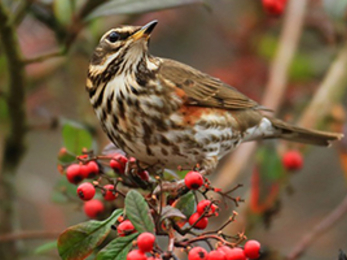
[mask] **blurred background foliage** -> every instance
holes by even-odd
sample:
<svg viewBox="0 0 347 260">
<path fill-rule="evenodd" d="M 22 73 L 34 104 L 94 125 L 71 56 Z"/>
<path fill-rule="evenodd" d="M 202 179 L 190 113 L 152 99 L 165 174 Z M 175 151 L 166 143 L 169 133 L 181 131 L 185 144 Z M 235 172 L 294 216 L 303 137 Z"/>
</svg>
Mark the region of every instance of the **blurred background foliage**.
<svg viewBox="0 0 347 260">
<path fill-rule="evenodd" d="M 106 31 L 121 24 L 133 24 L 140 25 L 157 18 L 159 23 L 151 39 L 151 52 L 155 55 L 176 59 L 222 79 L 252 98 L 260 102 L 269 80 L 269 70 L 278 50 L 284 20 L 290 17 L 267 15 L 260 0 L 99 0 L 0 0 L 0 140 L 0 259 L 59 259 L 55 249 L 54 237 L 67 227 L 86 219 L 77 203 L 56 204 L 52 200 L 61 202 L 62 198 L 52 190 L 65 185 L 73 192 L 75 187 L 56 183 L 65 181 L 56 168 L 58 151 L 66 142 L 69 129 L 62 130 L 62 125 L 68 120 L 73 120 L 84 126 L 94 138 L 93 147 L 100 153 L 108 141 L 102 132 L 90 105 L 84 89 L 88 61 L 101 35 Z M 247 164 L 233 180 L 233 186 L 241 182 L 245 186 L 237 191 L 246 201 L 237 211 L 241 214 L 237 223 L 233 225 L 234 232 L 245 230 L 248 237 L 257 239 L 270 250 L 262 259 L 283 259 L 295 248 L 302 238 L 338 207 L 342 219 L 316 239 L 300 258 L 306 260 L 337 259 L 339 248 L 347 250 L 347 221 L 346 207 L 338 206 L 346 195 L 347 161 L 347 141 L 343 140 L 329 149 L 314 147 L 295 146 L 291 144 L 274 141 L 263 142 L 255 155 L 249 158 Z M 281 98 L 281 104 L 276 113 L 289 121 L 297 121 L 309 105 L 336 60 L 341 58 L 343 67 L 347 62 L 343 53 L 346 43 L 346 0 L 308 0 L 299 43 L 289 67 L 285 72 L 287 80 L 284 98 L 273 95 L 273 99 Z M 320 129 L 346 132 L 347 79 L 341 76 L 337 93 L 326 97 L 329 107 L 321 107 L 329 112 L 313 124 Z M 295 173 L 286 172 L 280 162 L 280 155 L 289 148 L 300 149 L 305 155 L 305 164 L 303 169 Z M 228 182 L 229 174 L 216 174 L 216 179 Z M 230 157 L 221 163 L 230 163 Z"/>
</svg>

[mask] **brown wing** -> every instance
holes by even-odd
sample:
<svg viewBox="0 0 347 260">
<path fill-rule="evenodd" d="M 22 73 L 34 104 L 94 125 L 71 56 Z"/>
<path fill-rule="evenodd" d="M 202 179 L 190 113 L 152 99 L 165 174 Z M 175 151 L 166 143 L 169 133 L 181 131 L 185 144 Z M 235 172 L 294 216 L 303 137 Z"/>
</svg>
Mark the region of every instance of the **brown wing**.
<svg viewBox="0 0 347 260">
<path fill-rule="evenodd" d="M 196 105 L 208 107 L 223 108 L 233 110 L 240 110 L 250 108 L 259 109 L 263 109 L 258 103 L 250 99 L 246 96 L 239 92 L 234 88 L 230 86 L 218 79 L 201 72 L 191 67 L 173 60 L 165 59 L 161 59 L 162 61 L 158 73 L 160 79 L 170 84 L 170 83 L 183 90 L 188 98 L 187 103 L 191 105 Z"/>
</svg>

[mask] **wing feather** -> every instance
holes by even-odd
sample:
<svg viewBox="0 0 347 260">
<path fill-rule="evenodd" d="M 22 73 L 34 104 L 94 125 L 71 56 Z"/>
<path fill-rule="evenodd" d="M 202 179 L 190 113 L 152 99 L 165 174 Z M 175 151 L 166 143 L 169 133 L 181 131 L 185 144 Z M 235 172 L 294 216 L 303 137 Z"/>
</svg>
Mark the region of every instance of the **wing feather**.
<svg viewBox="0 0 347 260">
<path fill-rule="evenodd" d="M 187 96 L 187 103 L 190 105 L 197 105 L 207 107 L 222 108 L 232 110 L 241 110 L 250 108 L 264 110 L 258 103 L 244 95 L 237 90 L 218 79 L 201 72 L 189 66 L 170 59 L 161 59 L 162 62 L 159 68 L 158 73 L 160 80 L 166 81 L 170 81 L 170 83 L 183 90 Z"/>
</svg>

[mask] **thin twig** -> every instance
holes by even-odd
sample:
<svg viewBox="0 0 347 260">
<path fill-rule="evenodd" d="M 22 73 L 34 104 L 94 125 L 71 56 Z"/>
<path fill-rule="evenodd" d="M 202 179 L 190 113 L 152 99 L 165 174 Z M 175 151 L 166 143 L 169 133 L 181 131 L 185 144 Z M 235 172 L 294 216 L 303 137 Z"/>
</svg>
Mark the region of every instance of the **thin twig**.
<svg viewBox="0 0 347 260">
<path fill-rule="evenodd" d="M 346 214 L 347 214 L 347 195 L 342 202 L 324 219 L 319 223 L 315 227 L 302 237 L 302 238 L 297 244 L 292 251 L 288 254 L 287 259 L 290 260 L 294 260 L 301 256 L 314 241 L 316 239 L 326 231 L 332 226 Z"/>
<path fill-rule="evenodd" d="M 61 233 L 61 231 L 54 231 L 38 230 L 35 230 L 31 231 L 23 231 L 15 233 L 6 234 L 0 235 L 0 242 L 4 242 L 20 240 L 29 239 L 57 239 Z"/>
<path fill-rule="evenodd" d="M 40 56 L 32 58 L 24 59 L 23 62 L 25 65 L 29 65 L 29 64 L 41 62 L 52 58 L 56 58 L 64 56 L 67 52 L 67 50 L 68 49 L 64 48 L 63 49 L 59 51 L 55 51 L 47 54 L 44 54 Z"/>
</svg>

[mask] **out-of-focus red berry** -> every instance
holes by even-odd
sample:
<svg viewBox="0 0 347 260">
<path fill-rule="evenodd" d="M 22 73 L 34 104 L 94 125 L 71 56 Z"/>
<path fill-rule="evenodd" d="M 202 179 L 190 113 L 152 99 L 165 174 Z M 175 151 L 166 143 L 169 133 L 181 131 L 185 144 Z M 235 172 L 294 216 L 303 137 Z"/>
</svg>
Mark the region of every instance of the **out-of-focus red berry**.
<svg viewBox="0 0 347 260">
<path fill-rule="evenodd" d="M 216 250 L 223 252 L 225 254 L 226 260 L 232 260 L 231 256 L 233 252 L 232 250 L 233 249 L 227 246 L 222 246 L 220 247 Z"/>
<path fill-rule="evenodd" d="M 232 248 L 230 252 L 228 260 L 245 260 L 247 259 L 244 252 L 241 248 Z"/>
<path fill-rule="evenodd" d="M 210 213 L 210 214 L 215 212 L 217 208 L 215 204 L 211 203 L 211 201 L 209 200 L 203 200 L 199 202 L 197 206 L 197 213 L 202 214 L 206 211 L 204 210 L 210 206 L 210 209 L 208 213 Z"/>
<path fill-rule="evenodd" d="M 224 252 L 219 250 L 213 250 L 209 252 L 209 260 L 226 260 L 226 256 Z"/>
<path fill-rule="evenodd" d="M 286 4 L 287 0 L 262 0 L 262 3 L 265 10 L 268 14 L 273 15 L 281 15 L 284 11 Z"/>
<path fill-rule="evenodd" d="M 135 250 L 130 251 L 127 255 L 127 260 L 146 260 L 147 258 L 144 252 L 135 249 Z"/>
<path fill-rule="evenodd" d="M 81 168 L 79 164 L 72 164 L 67 168 L 66 173 L 66 175 L 67 179 L 70 183 L 77 184 L 83 180 L 84 178 L 82 173 L 81 172 Z"/>
<path fill-rule="evenodd" d="M 123 174 L 125 169 L 123 165 L 119 162 L 113 159 L 111 159 L 110 162 L 110 167 L 115 171 L 120 174 Z"/>
<path fill-rule="evenodd" d="M 287 170 L 298 170 L 302 168 L 303 164 L 303 158 L 300 152 L 299 152 L 295 150 L 291 150 L 293 151 L 288 151 L 284 154 L 282 158 L 282 162 L 284 166 Z"/>
<path fill-rule="evenodd" d="M 188 189 L 195 190 L 200 188 L 203 184 L 203 179 L 202 175 L 198 172 L 194 171 L 191 171 L 187 173 L 184 179 L 186 185 Z"/>
<path fill-rule="evenodd" d="M 95 188 L 91 183 L 87 182 L 80 184 L 77 189 L 77 193 L 80 198 L 85 201 L 90 200 L 94 197 L 95 193 Z"/>
<path fill-rule="evenodd" d="M 93 200 L 87 201 L 84 204 L 84 211 L 87 216 L 91 218 L 96 218 L 99 214 L 103 212 L 105 208 L 103 203 L 100 200 L 94 199 Z"/>
<path fill-rule="evenodd" d="M 258 241 L 254 240 L 250 240 L 246 242 L 244 246 L 244 252 L 247 258 L 248 257 L 250 259 L 256 259 L 260 257 L 260 253 L 261 245 Z"/>
<path fill-rule="evenodd" d="M 129 221 L 131 220 L 124 220 L 124 221 L 120 223 L 117 227 L 117 231 L 119 235 L 119 236 L 123 237 L 132 233 L 136 232 L 135 228 L 131 222 Z"/>
<path fill-rule="evenodd" d="M 140 234 L 137 239 L 137 244 L 139 249 L 143 252 L 148 252 L 152 251 L 154 244 L 155 240 L 155 236 L 151 233 L 147 232 Z"/>
<path fill-rule="evenodd" d="M 194 226 L 195 228 L 200 229 L 205 229 L 207 227 L 208 223 L 208 218 L 206 217 L 204 217 L 200 219 Z M 197 213 L 192 214 L 189 219 L 189 223 L 192 227 L 194 223 L 198 220 L 201 215 L 200 214 L 196 212 Z"/>
<path fill-rule="evenodd" d="M 85 179 L 86 178 L 94 178 L 99 172 L 99 168 L 98 164 L 94 161 L 89 161 L 87 164 L 83 165 L 81 165 L 81 171 Z"/>
<path fill-rule="evenodd" d="M 110 201 L 115 200 L 117 198 L 116 194 L 113 193 L 114 189 L 114 185 L 110 184 L 108 184 L 103 187 L 105 190 L 103 192 L 103 196 L 105 200 Z"/>
<path fill-rule="evenodd" d="M 204 248 L 200 247 L 195 247 L 189 251 L 188 256 L 188 260 L 208 260 L 209 256 L 207 252 Z"/>
<path fill-rule="evenodd" d="M 140 178 L 144 181 L 148 181 L 149 179 L 149 175 L 148 171 L 144 170 L 139 170 L 141 171 L 137 171 L 139 172 L 137 173 Z"/>
<path fill-rule="evenodd" d="M 115 171 L 120 174 L 123 174 L 125 170 L 126 165 L 128 161 L 128 160 L 124 155 L 116 153 L 110 161 L 110 167 Z"/>
</svg>

